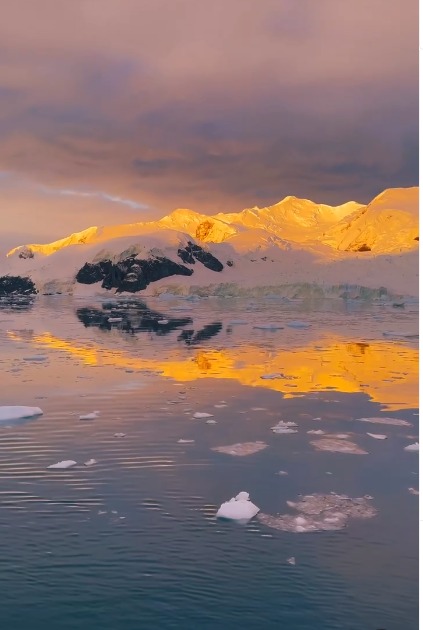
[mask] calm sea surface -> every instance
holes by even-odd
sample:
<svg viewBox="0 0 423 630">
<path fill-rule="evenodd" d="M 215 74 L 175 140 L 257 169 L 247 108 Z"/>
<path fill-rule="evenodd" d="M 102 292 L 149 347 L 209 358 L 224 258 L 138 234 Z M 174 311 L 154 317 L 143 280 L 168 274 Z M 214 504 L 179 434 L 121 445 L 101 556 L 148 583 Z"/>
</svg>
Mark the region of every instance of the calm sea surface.
<svg viewBox="0 0 423 630">
<path fill-rule="evenodd" d="M 418 433 L 417 342 L 417 307 L 394 308 L 357 302 L 212 299 L 195 301 L 172 299 L 102 301 L 48 296 L 32 302 L 0 303 L 0 404 L 40 406 L 45 414 L 37 418 L 0 424 L 0 627 L 5 630 L 117 630 L 159 629 L 415 630 L 418 626 L 418 499 L 408 488 L 418 488 L 418 454 L 404 451 Z M 351 520 L 342 531 L 297 534 L 274 530 L 254 519 L 246 526 L 214 519 L 219 505 L 244 490 L 261 510 L 270 514 L 289 512 L 286 502 L 302 494 L 337 492 L 356 497 L 370 494 L 379 514 L 371 520 Z M 306 431 L 349 432 L 353 441 L 368 452 L 367 456 L 315 451 L 310 441 L 317 438 Z M 214 451 L 214 447 L 258 440 L 268 443 L 266 450 L 239 458 Z M 360 423 L 355 419 L 369 416 L 400 418 L 413 423 L 412 427 Z M 281 419 L 298 422 L 298 434 L 278 436 L 270 430 Z M 49 465 L 70 458 L 79 465 L 67 470 L 47 470 Z M 216 424 L 192 417 L 198 411 L 212 414 Z M 253 327 L 271 323 L 284 327 L 272 331 Z M 388 435 L 386 440 L 371 439 L 366 431 Z M 94 420 L 79 420 L 80 415 L 99 411 Z M 280 374 L 283 378 L 261 379 L 268 374 Z M 93 457 L 98 462 L 88 468 L 84 463 Z"/>
</svg>

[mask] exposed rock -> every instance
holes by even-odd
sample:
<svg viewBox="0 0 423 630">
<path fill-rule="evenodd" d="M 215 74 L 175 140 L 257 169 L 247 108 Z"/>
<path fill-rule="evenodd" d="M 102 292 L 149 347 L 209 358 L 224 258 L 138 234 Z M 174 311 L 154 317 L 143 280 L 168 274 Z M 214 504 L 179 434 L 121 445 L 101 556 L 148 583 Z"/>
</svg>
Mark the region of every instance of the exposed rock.
<svg viewBox="0 0 423 630">
<path fill-rule="evenodd" d="M 207 268 L 213 271 L 219 272 L 223 270 L 223 264 L 214 256 L 209 252 L 208 252 L 201 247 L 189 241 L 187 246 L 183 249 L 178 249 L 178 256 L 187 264 L 195 264 L 195 259 L 203 264 Z"/>
<path fill-rule="evenodd" d="M 19 253 L 19 258 L 23 259 L 34 258 L 34 253 L 31 249 L 31 248 L 27 246 L 23 246 Z"/>
<path fill-rule="evenodd" d="M 109 290 L 114 288 L 119 292 L 126 291 L 134 293 L 143 290 L 151 283 L 166 277 L 177 275 L 183 275 L 188 276 L 192 275 L 193 271 L 164 257 L 153 257 L 145 260 L 141 260 L 134 257 L 130 257 L 113 264 L 110 260 L 102 261 L 98 263 L 86 263 L 78 272 L 76 277 L 77 282 L 85 284 L 92 284 L 102 280 L 102 287 Z"/>
<path fill-rule="evenodd" d="M 32 280 L 28 277 L 14 276 L 7 275 L 0 277 L 0 296 L 9 295 L 24 295 L 24 296 L 36 294 L 38 292 Z"/>
</svg>

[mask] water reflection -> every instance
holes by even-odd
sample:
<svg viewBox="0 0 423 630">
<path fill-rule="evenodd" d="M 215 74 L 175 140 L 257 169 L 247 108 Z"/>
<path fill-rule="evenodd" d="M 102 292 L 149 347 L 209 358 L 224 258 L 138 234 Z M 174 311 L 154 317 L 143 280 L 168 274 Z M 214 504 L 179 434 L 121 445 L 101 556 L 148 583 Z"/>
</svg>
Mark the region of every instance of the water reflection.
<svg viewBox="0 0 423 630">
<path fill-rule="evenodd" d="M 141 358 L 136 348 L 120 349 L 113 347 L 113 338 L 105 337 L 101 343 L 92 341 L 86 346 L 79 341 L 65 339 L 50 333 L 37 334 L 26 331 L 24 336 L 18 331 L 8 331 L 9 339 L 17 341 L 27 340 L 30 334 L 32 344 L 44 349 L 54 349 L 76 358 L 85 365 L 123 368 L 128 370 L 153 372 L 183 382 L 207 378 L 234 380 L 243 385 L 270 389 L 289 397 L 304 393 L 332 390 L 347 393 L 365 393 L 372 400 L 382 404 L 387 409 L 395 410 L 418 406 L 418 349 L 401 344 L 381 340 L 366 343 L 356 342 L 345 336 L 326 333 L 322 337 L 307 344 L 271 348 L 244 338 L 242 343 L 221 349 L 210 348 L 202 349 L 193 348 L 188 354 L 180 349 L 177 344 L 156 345 L 145 348 Z M 217 322 L 204 327 L 198 334 L 185 330 L 182 339 L 190 348 L 202 340 L 209 339 L 221 330 L 221 324 Z M 263 374 L 282 372 L 285 378 L 262 380 Z"/>
<path fill-rule="evenodd" d="M 83 323 L 85 327 L 96 327 L 102 330 L 111 330 L 116 327 L 123 331 L 132 333 L 141 332 L 152 332 L 160 336 L 165 335 L 176 329 L 187 325 L 192 324 L 192 319 L 188 317 L 176 318 L 168 317 L 163 314 L 148 308 L 142 303 L 131 305 L 131 309 L 124 309 L 114 308 L 110 310 L 86 307 L 77 309 L 76 314 L 79 320 Z"/>
</svg>

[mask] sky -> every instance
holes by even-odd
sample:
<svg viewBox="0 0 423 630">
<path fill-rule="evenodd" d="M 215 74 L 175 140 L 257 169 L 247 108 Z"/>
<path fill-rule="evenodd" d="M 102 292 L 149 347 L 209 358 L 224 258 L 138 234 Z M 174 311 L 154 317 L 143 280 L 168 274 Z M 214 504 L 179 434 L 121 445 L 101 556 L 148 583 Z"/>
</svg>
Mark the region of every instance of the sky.
<svg viewBox="0 0 423 630">
<path fill-rule="evenodd" d="M 241 210 L 246 207 L 271 205 L 289 194 L 335 205 L 350 200 L 366 203 L 387 187 L 418 185 L 418 0 L 209 0 L 16 0 L 3 4 L 0 41 L 0 248 L 28 242 L 47 242 L 93 225 L 149 220 L 167 214 L 176 208 L 189 208 L 206 213 Z"/>
</svg>

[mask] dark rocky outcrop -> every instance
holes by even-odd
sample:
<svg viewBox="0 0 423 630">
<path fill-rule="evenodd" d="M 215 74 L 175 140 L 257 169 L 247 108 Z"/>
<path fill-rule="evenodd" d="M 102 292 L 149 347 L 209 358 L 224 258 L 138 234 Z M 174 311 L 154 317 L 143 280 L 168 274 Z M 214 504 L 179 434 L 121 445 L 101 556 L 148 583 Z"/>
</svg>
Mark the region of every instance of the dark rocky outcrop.
<svg viewBox="0 0 423 630">
<path fill-rule="evenodd" d="M 415 237 L 414 238 L 415 241 L 419 241 L 419 236 L 417 236 Z"/>
<path fill-rule="evenodd" d="M 208 252 L 201 247 L 189 241 L 187 246 L 183 249 L 178 249 L 178 256 L 186 263 L 191 264 L 195 264 L 195 259 L 203 264 L 207 268 L 218 273 L 223 270 L 223 264 L 214 256 L 209 252 Z"/>
<path fill-rule="evenodd" d="M 29 277 L 13 276 L 8 275 L 0 277 L 0 296 L 11 295 L 24 295 L 22 296 L 34 295 L 38 292 L 33 281 Z"/>
<path fill-rule="evenodd" d="M 366 244 L 364 244 L 360 246 L 356 251 L 361 252 L 366 252 L 371 251 L 371 248 Z"/>
<path fill-rule="evenodd" d="M 76 276 L 77 282 L 85 284 L 92 284 L 102 280 L 102 287 L 110 290 L 114 288 L 119 292 L 126 291 L 134 293 L 143 290 L 151 283 L 170 276 L 177 275 L 181 275 L 188 276 L 192 275 L 193 271 L 164 257 L 156 257 L 144 260 L 138 259 L 134 257 L 129 257 L 117 263 L 112 263 L 110 260 L 102 261 L 98 263 L 86 263 L 78 272 Z"/>
<path fill-rule="evenodd" d="M 24 259 L 34 258 L 34 252 L 29 247 L 25 246 L 20 250 L 20 251 L 18 255 L 19 258 Z"/>
</svg>

